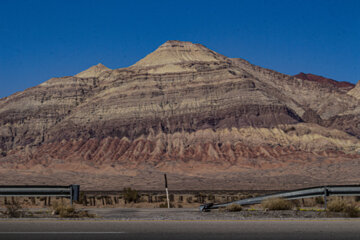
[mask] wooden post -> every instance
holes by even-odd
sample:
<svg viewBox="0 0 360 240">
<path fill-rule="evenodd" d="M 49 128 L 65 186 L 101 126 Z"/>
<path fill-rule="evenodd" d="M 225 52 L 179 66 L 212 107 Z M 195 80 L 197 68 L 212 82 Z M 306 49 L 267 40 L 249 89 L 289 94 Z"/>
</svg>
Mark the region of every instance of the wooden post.
<svg viewBox="0 0 360 240">
<path fill-rule="evenodd" d="M 167 203 L 169 209 L 170 207 L 169 196 L 168 191 L 167 178 L 166 174 L 164 174 L 165 182 L 165 187 L 166 191 Z"/>
</svg>

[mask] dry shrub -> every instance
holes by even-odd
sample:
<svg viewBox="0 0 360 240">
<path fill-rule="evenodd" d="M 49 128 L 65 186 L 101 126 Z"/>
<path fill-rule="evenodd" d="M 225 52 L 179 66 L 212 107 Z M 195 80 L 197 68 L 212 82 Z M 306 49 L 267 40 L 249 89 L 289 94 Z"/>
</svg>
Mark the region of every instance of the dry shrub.
<svg viewBox="0 0 360 240">
<path fill-rule="evenodd" d="M 71 207 L 67 206 L 69 207 L 64 207 L 64 208 L 60 210 L 59 215 L 62 218 L 69 218 L 78 217 L 74 207 Z"/>
<path fill-rule="evenodd" d="M 292 200 L 287 200 L 290 201 L 291 205 L 298 208 L 301 206 L 301 201 L 299 199 L 296 199 Z"/>
<path fill-rule="evenodd" d="M 58 201 L 54 201 L 51 206 L 54 215 L 59 215 L 61 210 L 65 208 L 67 206 L 63 203 Z"/>
<path fill-rule="evenodd" d="M 75 212 L 75 208 L 67 205 L 61 202 L 54 202 L 52 205 L 53 213 L 54 215 L 58 215 L 63 218 L 68 217 L 74 217 Z"/>
<path fill-rule="evenodd" d="M 349 204 L 345 209 L 344 211 L 348 216 L 349 217 L 353 218 L 360 217 L 360 210 L 357 206 L 353 204 Z"/>
<path fill-rule="evenodd" d="M 358 217 L 360 216 L 360 212 L 358 208 L 353 204 L 348 204 L 350 205 L 347 205 L 344 211 L 346 214 L 347 212 L 348 217 Z"/>
<path fill-rule="evenodd" d="M 232 205 L 228 205 L 226 208 L 226 211 L 231 212 L 238 212 L 243 210 L 241 209 L 243 209 L 241 205 L 237 204 L 230 204 Z"/>
<path fill-rule="evenodd" d="M 339 198 L 334 198 L 336 199 L 331 200 L 328 205 L 327 207 L 328 211 L 335 212 L 342 212 L 346 213 L 349 217 L 359 217 L 360 213 L 359 209 L 358 209 L 354 203 L 347 203 L 343 200 Z"/>
<path fill-rule="evenodd" d="M 84 211 L 78 210 L 71 206 L 66 205 L 61 202 L 54 202 L 52 206 L 54 216 L 55 215 L 59 215 L 59 217 L 64 218 L 80 218 L 85 217 L 92 218 L 96 216 L 88 213 L 88 211 Z"/>
<path fill-rule="evenodd" d="M 339 198 L 336 198 L 332 200 L 327 204 L 327 209 L 332 212 L 344 212 L 345 209 L 347 205 L 345 201 Z"/>
<path fill-rule="evenodd" d="M 10 204 L 6 205 L 6 211 L 3 213 L 7 216 L 13 218 L 17 218 L 23 216 L 23 213 L 21 204 L 17 201 L 14 201 Z"/>
<path fill-rule="evenodd" d="M 137 203 L 140 198 L 140 196 L 137 191 L 130 188 L 124 188 L 123 191 L 123 195 L 125 202 L 126 203 L 130 203 L 132 202 Z"/>
<path fill-rule="evenodd" d="M 261 204 L 264 209 L 273 210 L 291 210 L 292 208 L 293 207 L 291 202 L 281 198 L 272 198 L 264 200 Z"/>
<path fill-rule="evenodd" d="M 315 200 L 316 204 L 324 204 L 324 198 L 320 196 L 316 197 L 315 196 Z"/>
<path fill-rule="evenodd" d="M 159 204 L 159 208 L 168 208 L 168 205 L 166 201 L 165 203 L 161 203 Z M 170 204 L 170 208 L 175 208 L 175 205 L 171 203 Z"/>
<path fill-rule="evenodd" d="M 159 208 L 168 208 L 168 207 L 167 203 L 160 203 L 159 206 Z"/>
</svg>

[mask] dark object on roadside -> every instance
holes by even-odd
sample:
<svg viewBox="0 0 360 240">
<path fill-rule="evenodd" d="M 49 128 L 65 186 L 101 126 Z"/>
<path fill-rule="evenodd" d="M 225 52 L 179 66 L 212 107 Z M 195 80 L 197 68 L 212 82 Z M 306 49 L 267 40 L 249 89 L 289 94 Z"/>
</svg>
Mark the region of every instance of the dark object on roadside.
<svg viewBox="0 0 360 240">
<path fill-rule="evenodd" d="M 137 203 L 140 198 L 140 196 L 137 191 L 132 189 L 130 187 L 128 188 L 124 188 L 123 193 L 124 201 L 125 199 L 125 205 L 126 203 L 130 203 L 132 202 Z"/>
<path fill-rule="evenodd" d="M 315 200 L 316 204 L 320 204 L 320 205 L 324 204 L 324 197 L 320 196 L 316 197 Z"/>
<path fill-rule="evenodd" d="M 200 211 L 203 212 L 209 212 L 211 207 L 215 204 L 212 203 L 206 203 L 200 206 Z"/>
</svg>

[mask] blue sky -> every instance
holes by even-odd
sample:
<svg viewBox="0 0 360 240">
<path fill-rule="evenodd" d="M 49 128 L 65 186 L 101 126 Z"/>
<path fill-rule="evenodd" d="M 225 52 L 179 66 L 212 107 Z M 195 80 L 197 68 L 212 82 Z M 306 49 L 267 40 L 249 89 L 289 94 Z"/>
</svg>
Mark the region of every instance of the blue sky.
<svg viewBox="0 0 360 240">
<path fill-rule="evenodd" d="M 260 66 L 273 69 L 291 75 L 301 72 L 318 74 L 338 80 L 356 83 L 360 78 L 360 1 L 356 0 L 341 1 L 327 0 L 298 0 L 220 1 L 134 1 L 90 1 L 71 0 L 30 1 L 0 0 L 0 97 L 4 97 L 16 92 L 39 84 L 52 77 L 73 75 L 100 62 L 111 68 L 117 68 L 130 66 L 168 40 L 181 40 L 201 43 L 213 50 L 229 57 L 240 57 Z"/>
</svg>

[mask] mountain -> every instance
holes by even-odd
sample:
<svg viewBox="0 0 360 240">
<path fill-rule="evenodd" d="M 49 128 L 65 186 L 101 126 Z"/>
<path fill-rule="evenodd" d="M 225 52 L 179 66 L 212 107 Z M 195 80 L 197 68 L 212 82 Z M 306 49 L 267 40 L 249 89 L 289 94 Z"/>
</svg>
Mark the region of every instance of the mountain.
<svg viewBox="0 0 360 240">
<path fill-rule="evenodd" d="M 242 59 L 232 59 L 217 53 L 200 44 L 178 41 L 168 41 L 131 67 L 111 70 L 100 63 L 74 76 L 51 79 L 39 85 L 0 100 L 0 171 L 2 184 L 17 183 L 69 183 L 76 182 L 88 189 L 122 189 L 125 185 L 141 189 L 158 189 L 162 187 L 162 173 L 167 171 L 172 189 L 268 189 L 302 187 L 316 184 L 349 183 L 359 182 L 360 132 L 360 100 L 354 92 L 358 87 L 350 91 L 284 74 L 254 65 Z"/>
<path fill-rule="evenodd" d="M 321 76 L 309 73 L 307 74 L 301 72 L 300 74 L 294 75 L 294 77 L 310 81 L 317 82 L 320 84 L 326 85 L 326 86 L 330 87 L 334 87 L 348 91 L 355 87 L 355 85 L 351 83 L 345 81 L 341 81 L 341 82 Z"/>
<path fill-rule="evenodd" d="M 100 76 L 103 72 L 111 71 L 111 69 L 107 68 L 107 67 L 100 63 L 96 65 L 91 67 L 88 69 L 75 75 L 75 77 L 82 78 L 96 78 Z"/>
</svg>

